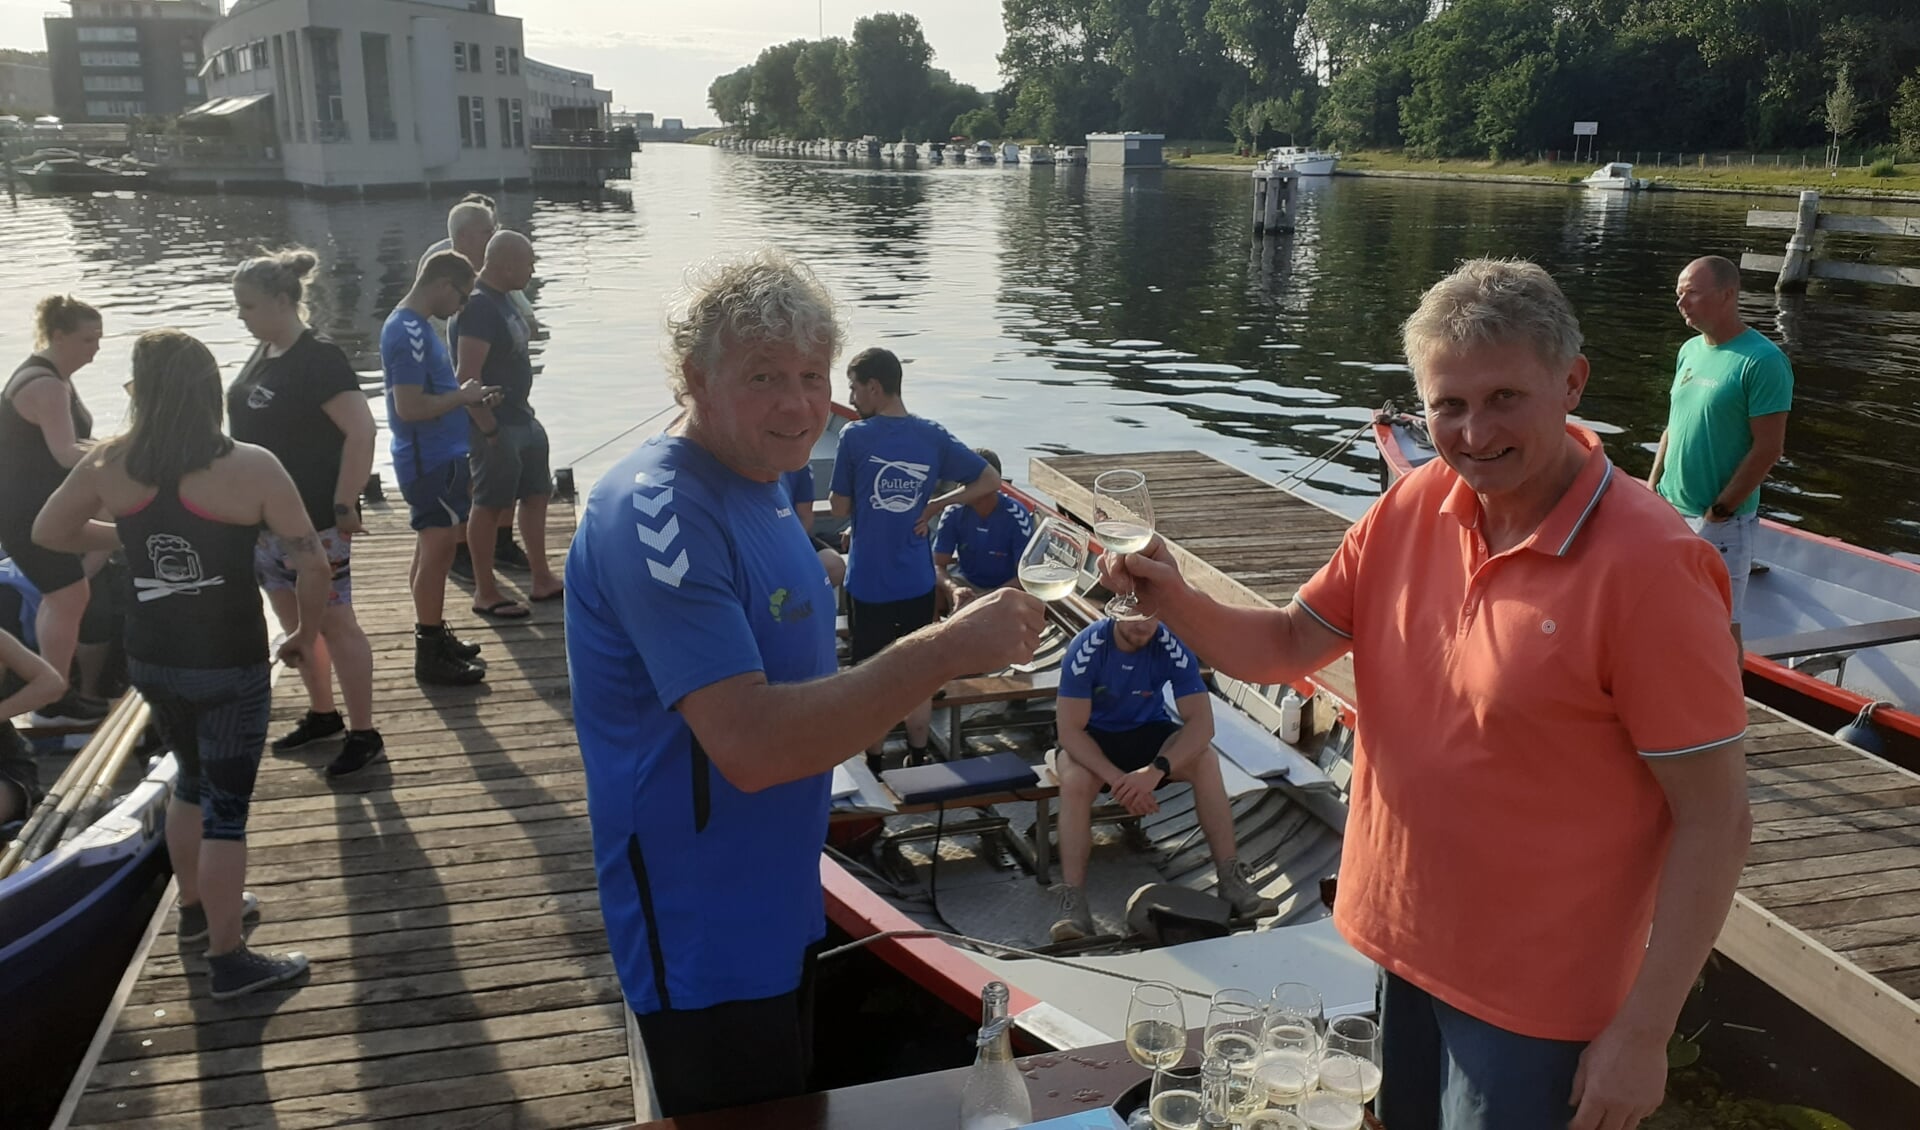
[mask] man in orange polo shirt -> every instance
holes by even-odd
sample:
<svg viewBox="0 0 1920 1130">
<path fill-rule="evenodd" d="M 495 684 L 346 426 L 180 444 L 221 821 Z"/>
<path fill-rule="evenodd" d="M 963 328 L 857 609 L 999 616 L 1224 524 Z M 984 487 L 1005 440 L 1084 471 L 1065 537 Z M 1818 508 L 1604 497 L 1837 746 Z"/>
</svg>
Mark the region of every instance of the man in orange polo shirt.
<svg viewBox="0 0 1920 1130">
<path fill-rule="evenodd" d="M 1252 683 L 1288 683 L 1352 651 L 1360 724 L 1336 923 L 1353 945 L 1380 965 L 1385 1072 L 1378 1113 L 1391 1130 L 1631 1130 L 1663 1100 L 1668 1035 L 1727 914 L 1750 836 L 1742 742 L 1747 717 L 1729 628 L 1729 578 L 1717 555 L 1656 494 L 1612 466 L 1593 433 L 1568 423 L 1589 378 L 1577 321 L 1563 293 L 1537 265 L 1478 259 L 1433 286 L 1403 332 L 1440 459 L 1397 482 L 1348 533 L 1336 555 L 1282 610 L 1224 606 L 1187 586 L 1158 539 L 1145 552 L 1102 562 L 1110 587 L 1131 587 L 1205 662 Z"/>
</svg>

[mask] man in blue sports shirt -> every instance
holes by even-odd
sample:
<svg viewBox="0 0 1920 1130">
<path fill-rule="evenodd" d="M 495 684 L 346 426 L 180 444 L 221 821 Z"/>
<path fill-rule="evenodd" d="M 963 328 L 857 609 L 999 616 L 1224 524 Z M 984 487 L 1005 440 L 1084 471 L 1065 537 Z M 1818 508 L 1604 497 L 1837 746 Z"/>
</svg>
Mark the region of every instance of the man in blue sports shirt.
<svg viewBox="0 0 1920 1130">
<path fill-rule="evenodd" d="M 648 440 L 609 471 L 590 493 L 566 565 L 566 638 L 575 722 L 584 763 L 602 914 L 626 1000 L 636 1017 L 652 1099 L 640 1117 L 675 1116 L 800 1093 L 807 1089 L 812 1037 L 812 950 L 826 932 L 818 862 L 827 826 L 831 770 L 950 678 L 1032 656 L 1045 608 L 1028 594 L 1006 590 L 974 603 L 963 614 L 904 638 L 870 663 L 836 674 L 834 596 L 780 476 L 804 466 L 830 412 L 831 364 L 840 338 L 827 290 L 804 267 L 768 250 L 708 268 L 669 323 L 673 358 L 668 380 L 686 413 L 667 433 Z"/>
<path fill-rule="evenodd" d="M 1034 530 L 1031 514 L 1025 505 L 1008 493 L 997 491 L 964 506 L 952 506 L 941 515 L 933 543 L 936 572 L 944 608 L 956 610 L 980 594 L 1016 582 L 1019 559 Z M 996 474 L 1004 474 L 999 456 L 988 448 L 975 449 Z M 951 573 L 956 558 L 960 575 L 957 581 Z"/>
<path fill-rule="evenodd" d="M 1108 792 L 1135 817 L 1159 811 L 1153 791 L 1169 780 L 1187 781 L 1192 787 L 1196 814 L 1216 866 L 1219 897 L 1228 902 L 1238 918 L 1249 919 L 1273 913 L 1277 903 L 1257 893 L 1249 867 L 1237 859 L 1233 817 L 1217 758 L 1210 747 L 1214 731 L 1210 697 L 1193 654 L 1157 619 L 1117 620 L 1098 620 L 1074 638 L 1063 660 L 1056 712 L 1059 752 L 1054 765 L 1060 781 L 1059 836 L 1062 910 L 1050 933 L 1053 941 L 1069 941 L 1093 934 L 1094 926 L 1084 887 L 1091 847 L 1091 812 L 1098 794 Z M 1164 691 L 1170 686 L 1181 722 L 1168 711 Z"/>
<path fill-rule="evenodd" d="M 847 364 L 851 402 L 862 418 L 841 430 L 831 490 L 832 514 L 852 519 L 846 590 L 849 608 L 850 659 L 859 665 L 896 640 L 935 621 L 936 575 L 928 536 L 931 525 L 949 506 L 967 505 L 998 492 L 1000 474 L 936 422 L 909 413 L 902 397 L 902 367 L 896 355 L 882 348 L 868 348 Z M 908 765 L 929 761 L 931 698 L 914 705 L 905 717 Z M 878 767 L 885 735 L 868 748 L 869 763 Z M 942 480 L 964 485 L 935 498 L 934 492 Z"/>
<path fill-rule="evenodd" d="M 807 534 L 826 573 L 831 586 L 837 589 L 844 583 L 846 564 L 844 557 L 826 541 L 815 534 L 815 516 L 813 506 L 815 496 L 815 478 L 810 464 L 797 470 L 782 475 L 780 480 L 788 495 L 794 514 Z"/>
<path fill-rule="evenodd" d="M 459 253 L 447 251 L 428 255 L 408 295 L 388 318 L 380 335 L 391 449 L 396 480 L 409 507 L 410 523 L 418 537 L 408 580 L 416 612 L 415 679 L 429 685 L 470 685 L 482 681 L 487 668 L 477 660 L 479 647 L 459 641 L 444 624 L 444 601 L 447 578 L 458 546 L 463 542 L 470 508 L 469 420 L 485 431 L 495 426 L 489 405 L 498 400 L 500 390 L 472 381 L 459 383 L 446 347 L 433 330 L 430 319 L 450 317 L 466 304 L 477 273 Z"/>
</svg>

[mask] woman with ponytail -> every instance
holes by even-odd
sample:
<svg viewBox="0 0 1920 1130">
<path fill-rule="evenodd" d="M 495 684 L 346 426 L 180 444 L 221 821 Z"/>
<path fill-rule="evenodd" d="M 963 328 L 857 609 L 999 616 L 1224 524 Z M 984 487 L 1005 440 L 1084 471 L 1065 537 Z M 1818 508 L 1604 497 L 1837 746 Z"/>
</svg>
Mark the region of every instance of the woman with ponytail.
<svg viewBox="0 0 1920 1130">
<path fill-rule="evenodd" d="M 297 575 L 293 625 L 278 657 L 300 665 L 317 643 L 326 609 L 328 566 L 298 490 L 277 459 L 262 448 L 234 441 L 221 431 L 222 400 L 218 367 L 203 343 L 174 329 L 142 334 L 133 348 L 130 429 L 88 453 L 47 502 L 32 530 L 36 541 L 68 553 L 126 548 L 134 595 L 127 614 L 126 648 L 131 681 L 146 701 L 178 761 L 179 778 L 167 812 L 166 837 L 180 896 L 178 931 L 181 948 L 206 946 L 212 996 L 222 999 L 288 981 L 308 967 L 303 954 L 268 955 L 248 949 L 241 923 L 259 904 L 245 889 L 247 820 L 271 708 L 266 622 L 252 577 L 257 530 L 263 525 L 285 546 Z"/>
<path fill-rule="evenodd" d="M 68 295 L 50 295 L 39 302 L 35 315 L 35 351 L 15 369 L 0 394 L 0 549 L 42 595 L 34 626 L 39 652 L 63 678 L 69 678 L 90 593 L 86 564 L 81 555 L 56 552 L 34 543 L 30 532 L 41 507 L 87 450 L 93 421 L 72 383 L 73 374 L 95 359 L 102 335 L 102 318 L 94 307 Z M 40 725 L 92 728 L 105 716 L 108 704 L 82 695 L 71 687 L 59 700 L 36 711 L 33 720 Z"/>
<path fill-rule="evenodd" d="M 234 439 L 266 448 L 277 456 L 296 484 L 332 569 L 332 588 L 319 642 L 302 668 L 310 709 L 294 730 L 272 742 L 277 754 L 339 741 L 342 747 L 326 771 L 331 778 L 353 773 L 384 755 L 384 743 L 373 722 L 372 648 L 353 611 L 351 577 L 351 538 L 362 530 L 356 500 L 372 469 L 376 424 L 346 353 L 306 325 L 303 293 L 318 259 L 302 247 L 246 259 L 233 276 L 235 300 L 243 323 L 260 344 L 228 391 L 228 414 Z M 270 533 L 262 535 L 255 570 L 283 627 L 291 625 L 294 575 L 284 546 Z M 337 671 L 347 713 L 344 721 L 335 705 L 333 679 Z"/>
</svg>

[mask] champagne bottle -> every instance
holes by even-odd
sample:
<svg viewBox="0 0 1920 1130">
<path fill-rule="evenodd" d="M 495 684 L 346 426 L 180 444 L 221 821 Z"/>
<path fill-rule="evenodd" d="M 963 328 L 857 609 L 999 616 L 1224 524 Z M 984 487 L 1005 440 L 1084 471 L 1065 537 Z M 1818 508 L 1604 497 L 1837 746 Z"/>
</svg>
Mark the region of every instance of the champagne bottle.
<svg viewBox="0 0 1920 1130">
<path fill-rule="evenodd" d="M 1008 1015 L 1009 989 L 1003 982 L 992 981 L 982 989 L 982 1025 L 978 1035 L 976 1060 L 963 1088 L 960 1111 L 960 1130 L 1006 1130 L 1027 1125 L 1033 1120 L 1031 1099 L 1013 1058 L 1011 1042 L 1011 1019 Z"/>
</svg>

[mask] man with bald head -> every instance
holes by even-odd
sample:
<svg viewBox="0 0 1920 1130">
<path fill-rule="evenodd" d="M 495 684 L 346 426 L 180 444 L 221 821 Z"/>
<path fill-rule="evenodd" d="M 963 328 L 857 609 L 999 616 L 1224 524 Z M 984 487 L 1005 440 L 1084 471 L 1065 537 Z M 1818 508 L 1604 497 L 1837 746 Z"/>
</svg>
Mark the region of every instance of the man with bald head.
<svg viewBox="0 0 1920 1130">
<path fill-rule="evenodd" d="M 1793 371 L 1783 351 L 1761 333 L 1745 325 L 1739 314 L 1740 269 L 1726 257 L 1710 256 L 1694 260 L 1679 274 L 1675 301 L 1686 324 L 1698 334 L 1680 348 L 1667 421 L 1648 480 L 1722 556 L 1731 580 L 1733 627 L 1738 639 L 1758 520 L 1759 489 L 1782 453 L 1793 388 Z"/>
<path fill-rule="evenodd" d="M 495 576 L 496 532 L 511 524 L 517 502 L 521 534 L 532 575 L 529 594 L 535 602 L 559 598 L 562 587 L 546 558 L 545 519 L 552 488 L 547 435 L 535 416 L 529 400 L 533 376 L 528 344 L 531 329 L 510 296 L 531 282 L 535 257 L 530 241 L 517 231 L 499 230 L 488 242 L 476 286 L 464 310 L 453 320 L 452 335 L 456 348 L 458 379 L 501 389 L 502 400 L 493 410 L 495 426 L 490 432 L 473 424 L 471 439 L 473 506 L 468 526 L 468 543 L 474 571 L 474 612 L 496 619 L 522 619 L 531 614 L 526 604 L 503 596 Z"/>
</svg>

